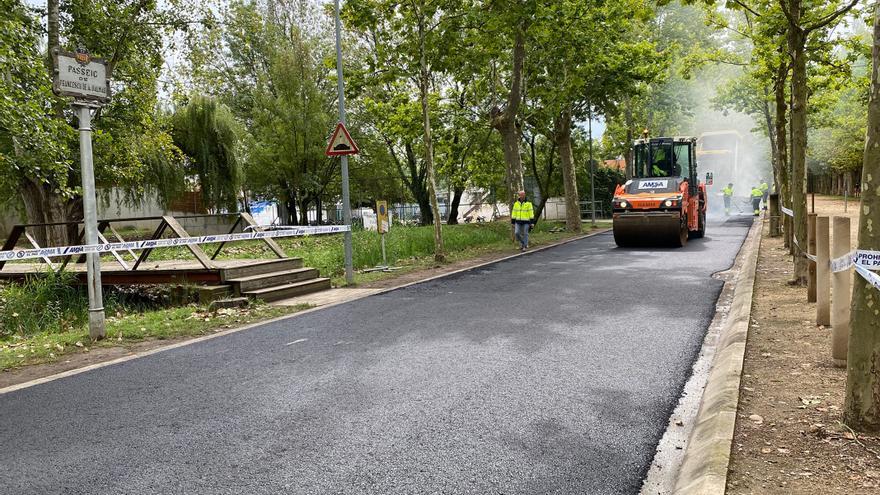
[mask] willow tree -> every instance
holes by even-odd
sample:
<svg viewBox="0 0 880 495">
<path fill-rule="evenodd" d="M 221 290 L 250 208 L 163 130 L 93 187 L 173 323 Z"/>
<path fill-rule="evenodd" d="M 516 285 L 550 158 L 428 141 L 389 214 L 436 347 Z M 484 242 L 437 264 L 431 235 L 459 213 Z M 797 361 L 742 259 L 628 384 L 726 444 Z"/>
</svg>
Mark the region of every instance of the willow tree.
<svg viewBox="0 0 880 495">
<path fill-rule="evenodd" d="M 201 95 L 194 95 L 187 104 L 176 112 L 173 119 L 173 134 L 176 145 L 188 156 L 191 170 L 198 178 L 203 200 L 211 209 L 225 209 L 237 212 L 237 199 L 241 183 L 241 166 L 237 157 L 238 135 L 238 125 L 228 107 L 207 96 Z"/>
</svg>

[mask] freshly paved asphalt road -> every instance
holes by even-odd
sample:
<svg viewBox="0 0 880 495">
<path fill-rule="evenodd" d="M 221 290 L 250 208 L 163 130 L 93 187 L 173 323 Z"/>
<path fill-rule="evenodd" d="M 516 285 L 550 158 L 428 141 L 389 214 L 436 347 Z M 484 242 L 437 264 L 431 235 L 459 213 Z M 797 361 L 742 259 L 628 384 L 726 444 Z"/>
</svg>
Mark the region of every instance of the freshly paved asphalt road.
<svg viewBox="0 0 880 495">
<path fill-rule="evenodd" d="M 699 349 L 722 285 L 710 274 L 729 268 L 746 234 L 751 217 L 710 226 L 706 240 L 691 241 L 685 249 L 617 249 L 609 233 L 468 272 L 55 381 L 0 396 L 0 493 L 152 494 L 157 493 L 406 493 L 636 493 Z"/>
</svg>

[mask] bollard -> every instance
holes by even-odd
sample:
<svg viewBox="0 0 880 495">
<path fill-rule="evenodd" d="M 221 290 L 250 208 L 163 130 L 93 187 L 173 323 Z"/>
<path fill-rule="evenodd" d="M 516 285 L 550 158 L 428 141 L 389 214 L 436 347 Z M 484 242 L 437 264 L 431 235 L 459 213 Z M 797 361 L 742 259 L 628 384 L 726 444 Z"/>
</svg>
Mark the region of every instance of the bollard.
<svg viewBox="0 0 880 495">
<path fill-rule="evenodd" d="M 822 326 L 830 326 L 830 303 L 831 291 L 830 287 L 831 279 L 830 268 L 829 217 L 816 217 L 816 249 L 817 263 L 816 289 L 817 309 L 816 324 Z"/>
<path fill-rule="evenodd" d="M 832 357 L 835 367 L 845 367 L 847 358 L 848 346 L 851 295 L 852 291 L 852 274 L 850 269 L 832 274 L 831 324 L 832 328 Z M 850 219 L 846 217 L 833 217 L 832 224 L 833 231 L 831 255 L 833 259 L 844 256 L 850 252 L 851 242 Z"/>
<path fill-rule="evenodd" d="M 769 195 L 770 234 L 770 237 L 778 237 L 781 235 L 780 224 L 780 219 L 781 211 L 779 207 L 779 196 L 777 192 Z"/>
<path fill-rule="evenodd" d="M 817 270 L 816 263 L 808 258 L 808 281 L 807 300 L 811 303 L 816 302 L 817 298 L 816 289 L 816 280 Z M 808 213 L 808 220 L 807 243 L 807 253 L 814 256 L 816 255 L 816 219 L 817 215 L 814 213 Z"/>
</svg>

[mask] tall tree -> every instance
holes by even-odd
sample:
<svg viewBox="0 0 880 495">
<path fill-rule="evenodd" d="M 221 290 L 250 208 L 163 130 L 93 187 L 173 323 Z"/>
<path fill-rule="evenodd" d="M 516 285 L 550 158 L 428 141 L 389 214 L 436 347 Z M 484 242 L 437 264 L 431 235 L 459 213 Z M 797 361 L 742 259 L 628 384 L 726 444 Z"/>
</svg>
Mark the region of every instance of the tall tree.
<svg viewBox="0 0 880 495">
<path fill-rule="evenodd" d="M 806 284 L 808 272 L 808 259 L 803 255 L 807 240 L 807 206 L 806 199 L 807 187 L 806 164 L 807 129 L 807 118 L 809 91 L 807 81 L 807 45 L 810 35 L 829 26 L 837 21 L 857 4 L 859 0 L 852 0 L 842 7 L 835 9 L 837 2 L 828 2 L 824 0 L 804 4 L 804 0 L 777 0 L 787 20 L 787 44 L 791 67 L 791 96 L 792 100 L 791 117 L 791 166 L 792 170 L 791 187 L 792 208 L 794 212 L 794 225 L 793 232 L 795 242 L 800 248 L 795 257 L 794 283 Z"/>
<path fill-rule="evenodd" d="M 861 431 L 880 432 L 880 339 L 878 309 L 880 305 L 880 292 L 862 277 L 856 275 L 853 289 L 849 344 L 847 360 L 847 375 L 844 420 L 850 426 Z M 873 231 L 880 226 L 880 161 L 880 10 L 875 7 L 873 29 L 872 70 L 870 93 L 868 107 L 868 119 L 863 161 L 862 186 L 858 244 L 858 249 L 880 251 L 880 232 Z"/>
<path fill-rule="evenodd" d="M 655 46 L 643 37 L 642 30 L 652 11 L 645 3 L 639 0 L 583 2 L 560 0 L 541 5 L 532 31 L 536 46 L 542 47 L 530 59 L 527 64 L 530 86 L 530 95 L 540 109 L 529 109 L 530 120 L 544 116 L 553 123 L 545 126 L 549 139 L 556 144 L 561 163 L 566 202 L 566 226 L 569 231 L 579 231 L 581 225 L 575 163 L 572 148 L 572 130 L 576 121 L 583 121 L 594 115 L 596 109 L 603 113 L 609 112 L 636 90 L 637 85 L 652 82 L 659 77 L 662 56 L 657 54 Z M 560 60 L 579 60 L 577 64 L 559 64 Z"/>
</svg>

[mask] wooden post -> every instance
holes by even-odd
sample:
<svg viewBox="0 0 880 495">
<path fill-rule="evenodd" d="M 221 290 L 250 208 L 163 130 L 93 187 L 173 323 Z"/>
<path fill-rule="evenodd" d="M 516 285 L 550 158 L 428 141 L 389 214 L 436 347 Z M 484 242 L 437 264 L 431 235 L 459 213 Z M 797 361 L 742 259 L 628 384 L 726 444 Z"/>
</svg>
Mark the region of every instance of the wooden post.
<svg viewBox="0 0 880 495">
<path fill-rule="evenodd" d="M 779 197 L 778 193 L 773 193 L 769 195 L 770 233 L 769 232 L 770 237 L 778 237 L 781 235 L 780 222 L 780 217 L 781 211 L 779 207 Z"/>
<path fill-rule="evenodd" d="M 817 325 L 826 327 L 830 325 L 830 299 L 831 295 L 830 260 L 830 246 L 829 217 L 816 217 L 816 242 L 817 260 L 816 265 L 817 269 L 816 286 L 817 313 L 816 320 Z"/>
<path fill-rule="evenodd" d="M 832 328 L 832 358 L 835 366 L 842 367 L 846 366 L 848 347 L 850 312 L 850 305 L 852 289 L 852 270 L 846 270 L 832 274 L 831 322 Z M 835 259 L 847 255 L 851 249 L 851 240 L 850 219 L 846 217 L 833 217 L 832 224 L 833 228 L 831 257 Z"/>
<path fill-rule="evenodd" d="M 816 219 L 817 215 L 814 213 L 809 213 L 808 216 L 807 244 L 807 253 L 814 256 L 816 255 Z M 817 271 L 816 262 L 809 260 L 808 263 L 808 290 L 807 292 L 808 302 L 816 302 L 817 298 L 816 289 L 816 279 Z"/>
</svg>

